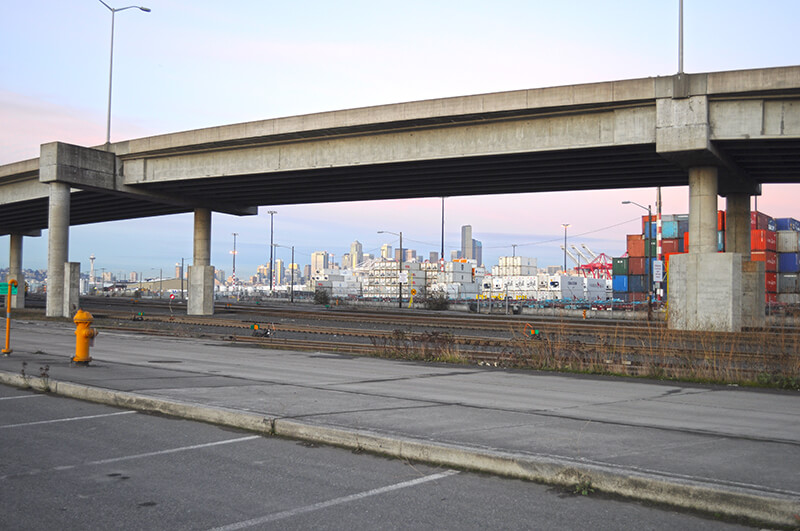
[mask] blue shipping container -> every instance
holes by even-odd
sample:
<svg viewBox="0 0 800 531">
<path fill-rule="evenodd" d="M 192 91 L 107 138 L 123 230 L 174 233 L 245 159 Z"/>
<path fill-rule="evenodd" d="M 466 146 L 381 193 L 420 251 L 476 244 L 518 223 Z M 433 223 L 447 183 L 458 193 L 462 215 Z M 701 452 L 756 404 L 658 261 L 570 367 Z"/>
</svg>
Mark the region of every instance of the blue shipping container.
<svg viewBox="0 0 800 531">
<path fill-rule="evenodd" d="M 718 252 L 724 252 L 725 248 L 725 231 L 718 231 L 717 242 L 717 248 Z"/>
<path fill-rule="evenodd" d="M 643 293 L 647 292 L 647 283 L 648 275 L 630 275 L 628 278 L 628 284 L 629 292 L 636 293 Z"/>
<path fill-rule="evenodd" d="M 689 232 L 689 223 L 688 219 L 684 220 L 678 220 L 678 226 L 679 236 L 677 237 L 683 237 L 686 232 Z"/>
<path fill-rule="evenodd" d="M 678 221 L 662 221 L 662 238 L 678 238 L 680 231 L 680 225 Z M 645 234 L 649 233 L 648 238 L 657 238 L 657 222 L 647 222 L 645 225 Z M 688 222 L 687 220 L 686 225 L 688 231 Z"/>
<path fill-rule="evenodd" d="M 777 230 L 790 230 L 800 232 L 800 221 L 793 218 L 776 218 L 775 221 Z"/>
<path fill-rule="evenodd" d="M 628 293 L 628 276 L 622 275 L 618 275 L 613 277 L 612 282 L 612 290 L 615 292 L 619 292 Z"/>
<path fill-rule="evenodd" d="M 778 265 L 777 263 L 778 272 L 786 274 L 787 273 L 796 273 L 800 272 L 800 253 L 778 253 Z"/>
</svg>

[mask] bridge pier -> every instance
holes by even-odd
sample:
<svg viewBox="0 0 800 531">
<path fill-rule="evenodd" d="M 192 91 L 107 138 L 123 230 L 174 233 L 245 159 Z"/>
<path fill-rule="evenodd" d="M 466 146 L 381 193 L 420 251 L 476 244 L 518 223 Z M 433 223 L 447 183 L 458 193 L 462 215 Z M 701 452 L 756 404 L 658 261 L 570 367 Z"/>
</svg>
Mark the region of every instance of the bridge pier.
<svg viewBox="0 0 800 531">
<path fill-rule="evenodd" d="M 726 232 L 725 249 L 726 253 L 742 254 L 742 326 L 757 327 L 763 327 L 766 321 L 765 312 L 765 263 L 751 260 L 751 238 L 750 193 L 731 193 L 726 198 Z"/>
<path fill-rule="evenodd" d="M 210 263 L 211 233 L 211 211 L 206 208 L 197 208 L 194 212 L 194 232 L 193 265 L 188 268 L 189 277 L 187 311 L 187 315 L 214 315 L 214 268 Z"/>
<path fill-rule="evenodd" d="M 11 298 L 10 303 L 12 309 L 23 309 L 25 306 L 25 282 L 22 264 L 23 235 L 19 233 L 12 233 L 10 236 L 9 261 L 9 270 L 7 280 L 14 279 L 18 282 L 18 291 L 16 295 L 10 295 Z"/>
<path fill-rule="evenodd" d="M 718 168 L 711 166 L 689 167 L 690 210 L 689 215 L 689 251 L 685 254 L 672 256 L 670 260 L 669 304 L 669 327 L 675 329 L 692 330 L 741 331 L 742 324 L 742 254 L 717 252 L 718 225 L 717 212 Z"/>
<path fill-rule="evenodd" d="M 49 183 L 48 236 L 48 262 L 46 308 L 46 317 L 69 317 L 69 307 L 65 303 L 65 265 L 68 261 L 69 230 L 70 224 L 70 188 L 69 184 L 54 181 Z"/>
</svg>

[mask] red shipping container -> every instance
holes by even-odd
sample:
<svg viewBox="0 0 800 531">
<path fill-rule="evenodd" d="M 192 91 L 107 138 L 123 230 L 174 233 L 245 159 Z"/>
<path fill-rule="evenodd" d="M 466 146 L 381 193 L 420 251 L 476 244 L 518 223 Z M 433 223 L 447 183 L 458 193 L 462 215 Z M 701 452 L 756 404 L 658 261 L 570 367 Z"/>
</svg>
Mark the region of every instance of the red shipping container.
<svg viewBox="0 0 800 531">
<path fill-rule="evenodd" d="M 751 230 L 751 250 L 756 251 L 777 251 L 777 234 L 778 233 L 766 230 Z"/>
<path fill-rule="evenodd" d="M 627 249 L 629 257 L 645 257 L 645 242 L 642 235 L 629 235 L 627 242 Z"/>
<path fill-rule="evenodd" d="M 770 225 L 771 217 L 761 212 L 751 211 L 751 230 L 770 230 Z"/>
<path fill-rule="evenodd" d="M 777 273 L 766 273 L 765 278 L 766 292 L 777 293 Z"/>
<path fill-rule="evenodd" d="M 662 255 L 676 253 L 681 252 L 681 243 L 680 239 L 676 238 L 674 239 L 662 239 Z"/>
<path fill-rule="evenodd" d="M 760 261 L 765 262 L 765 271 L 772 273 L 777 272 L 777 253 L 770 251 L 752 251 L 751 254 L 751 261 Z"/>
<path fill-rule="evenodd" d="M 630 302 L 643 302 L 647 301 L 647 293 L 643 293 L 633 292 L 632 293 L 628 293 L 629 301 Z"/>
<path fill-rule="evenodd" d="M 683 240 L 684 238 L 684 252 L 689 252 L 689 232 L 687 231 L 688 232 L 684 233 Z"/>
<path fill-rule="evenodd" d="M 633 256 L 629 257 L 629 275 L 647 275 L 646 263 L 647 259 L 644 257 Z"/>
<path fill-rule="evenodd" d="M 726 214 L 725 211 L 719 210 L 717 214 L 717 220 L 718 224 L 717 229 L 719 231 L 724 231 L 726 222 L 725 223 L 726 218 Z"/>
</svg>

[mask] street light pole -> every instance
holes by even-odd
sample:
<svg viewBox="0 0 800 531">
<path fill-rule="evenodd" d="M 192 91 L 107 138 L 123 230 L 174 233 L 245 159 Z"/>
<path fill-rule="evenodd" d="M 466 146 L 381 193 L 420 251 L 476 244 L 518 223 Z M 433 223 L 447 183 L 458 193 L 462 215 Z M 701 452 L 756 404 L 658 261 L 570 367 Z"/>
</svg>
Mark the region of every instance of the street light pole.
<svg viewBox="0 0 800 531">
<path fill-rule="evenodd" d="M 644 235 L 646 267 L 647 273 L 647 283 L 648 281 L 647 294 L 648 312 L 647 317 L 648 321 L 652 321 L 652 293 L 653 289 L 652 274 L 652 264 L 650 258 L 650 246 L 648 237 L 650 230 L 646 228 L 653 226 L 645 224 L 646 229 Z M 622 204 L 632 204 L 648 211 L 648 223 L 652 223 L 652 217 L 651 204 L 644 208 L 644 206 L 632 201 L 622 201 Z"/>
<path fill-rule="evenodd" d="M 400 257 L 399 261 L 398 274 L 398 308 L 402 308 L 402 280 L 401 276 L 403 271 L 403 254 L 402 231 L 396 233 L 389 231 L 378 231 L 378 233 L 386 233 L 395 235 L 399 236 Z"/>
<path fill-rule="evenodd" d="M 444 260 L 445 256 L 444 257 L 445 249 L 444 243 L 445 237 L 445 198 L 443 195 L 442 200 L 442 214 L 441 219 L 442 217 L 441 236 L 441 252 L 440 259 Z"/>
<path fill-rule="evenodd" d="M 270 279 L 270 294 L 272 294 L 273 288 L 274 271 L 273 254 L 273 216 L 278 212 L 271 210 L 267 212 L 270 216 Z"/>
<path fill-rule="evenodd" d="M 563 270 L 565 274 L 567 270 L 567 228 L 571 225 L 569 224 L 561 224 L 564 228 L 564 263 Z"/>
<path fill-rule="evenodd" d="M 106 151 L 110 150 L 111 109 L 112 93 L 113 67 L 113 56 L 114 36 L 115 14 L 116 12 L 134 8 L 138 9 L 144 12 L 151 12 L 150 8 L 139 6 L 129 6 L 121 8 L 112 8 L 102 0 L 98 0 L 112 13 L 110 48 L 109 80 L 108 95 L 107 120 L 106 143 L 105 142 Z"/>
</svg>

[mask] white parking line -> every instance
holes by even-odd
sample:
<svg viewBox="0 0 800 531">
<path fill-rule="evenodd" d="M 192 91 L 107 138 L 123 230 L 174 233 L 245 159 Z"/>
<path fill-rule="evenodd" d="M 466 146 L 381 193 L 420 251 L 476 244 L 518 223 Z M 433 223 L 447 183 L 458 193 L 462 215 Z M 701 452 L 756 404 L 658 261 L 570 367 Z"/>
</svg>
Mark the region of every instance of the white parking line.
<svg viewBox="0 0 800 531">
<path fill-rule="evenodd" d="M 51 420 L 5 425 L 0 425 L 0 429 L 4 429 L 22 427 L 37 425 L 67 422 L 78 420 L 93 419 L 114 416 L 132 414 L 137 412 L 135 411 L 124 411 L 115 413 L 85 416 Z"/>
<path fill-rule="evenodd" d="M 67 465 L 55 467 L 51 469 L 41 469 L 33 470 L 19 474 L 0 476 L 0 481 L 19 476 L 32 476 L 46 472 L 71 470 L 83 466 L 91 466 L 102 465 L 119 462 L 174 453 L 229 444 L 253 440 L 261 438 L 261 436 L 256 435 L 194 445 L 132 455 L 85 462 L 73 465 Z"/>
<path fill-rule="evenodd" d="M 253 519 L 231 524 L 213 529 L 212 531 L 230 531 L 237 530 L 283 519 L 341 504 L 347 503 L 369 497 L 413 486 L 458 474 L 459 472 L 455 470 L 449 470 L 444 472 L 427 476 L 404 482 L 363 492 L 318 503 Z"/>
<path fill-rule="evenodd" d="M 100 465 L 135 459 L 169 454 L 179 452 L 217 446 L 247 441 L 262 438 L 258 435 L 244 437 L 195 445 L 145 453 L 87 462 L 80 465 L 76 465 L 65 467 L 58 467 L 53 470 L 63 470 L 85 465 Z"/>
<path fill-rule="evenodd" d="M 43 397 L 46 395 L 40 394 L 33 394 L 29 395 L 16 396 L 8 397 L 0 397 L 0 401 L 5 400 L 25 399 L 26 398 L 36 398 Z"/>
</svg>

